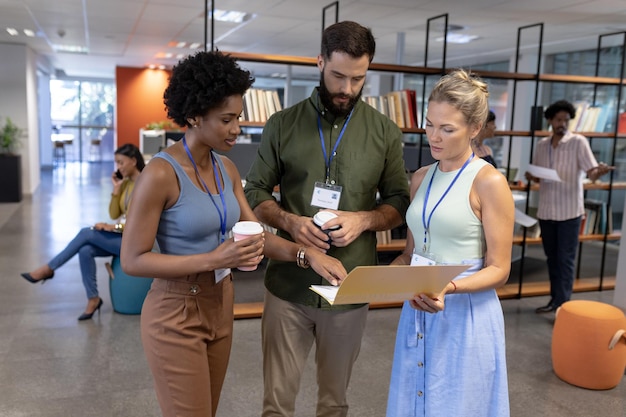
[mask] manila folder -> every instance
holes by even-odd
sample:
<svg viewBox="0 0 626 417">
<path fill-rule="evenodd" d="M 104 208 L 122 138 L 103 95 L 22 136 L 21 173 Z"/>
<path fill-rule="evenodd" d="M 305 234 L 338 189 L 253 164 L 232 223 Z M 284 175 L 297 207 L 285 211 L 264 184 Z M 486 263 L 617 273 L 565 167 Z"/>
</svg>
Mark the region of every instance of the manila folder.
<svg viewBox="0 0 626 417">
<path fill-rule="evenodd" d="M 423 293 L 435 295 L 440 293 L 449 281 L 471 267 L 471 265 L 428 265 L 418 266 L 396 265 L 383 265 L 381 266 L 359 266 L 353 269 L 342 282 L 340 286 L 312 285 L 310 289 L 325 298 L 331 305 L 367 303 L 372 302 L 399 302 L 411 299 L 417 294 Z"/>
</svg>

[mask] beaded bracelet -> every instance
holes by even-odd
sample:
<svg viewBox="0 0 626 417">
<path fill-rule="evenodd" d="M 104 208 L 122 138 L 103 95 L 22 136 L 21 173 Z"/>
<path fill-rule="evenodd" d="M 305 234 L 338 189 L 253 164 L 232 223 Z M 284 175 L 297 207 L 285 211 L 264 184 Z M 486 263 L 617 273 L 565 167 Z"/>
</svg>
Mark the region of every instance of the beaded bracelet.
<svg viewBox="0 0 626 417">
<path fill-rule="evenodd" d="M 306 248 L 301 246 L 298 250 L 296 258 L 296 263 L 298 267 L 305 269 L 309 268 L 310 266 L 309 262 L 305 259 Z"/>
<path fill-rule="evenodd" d="M 457 289 L 457 285 L 454 283 L 455 282 L 451 280 L 450 283 L 453 285 L 454 289 L 452 292 L 449 293 L 455 293 Z"/>
</svg>

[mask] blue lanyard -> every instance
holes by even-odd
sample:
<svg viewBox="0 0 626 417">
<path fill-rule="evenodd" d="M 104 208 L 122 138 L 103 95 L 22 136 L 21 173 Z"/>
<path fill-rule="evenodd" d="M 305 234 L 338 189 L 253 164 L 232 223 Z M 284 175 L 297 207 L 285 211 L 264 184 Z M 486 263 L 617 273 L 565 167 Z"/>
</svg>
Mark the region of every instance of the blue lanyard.
<svg viewBox="0 0 626 417">
<path fill-rule="evenodd" d="M 435 210 L 445 197 L 457 180 L 461 174 L 474 157 L 474 153 L 472 153 L 457 173 L 454 178 L 438 201 L 434 206 L 427 218 L 426 217 L 426 213 L 427 205 L 432 186 L 433 180 L 437 170 L 437 167 L 434 169 L 427 188 L 423 205 L 422 216 L 422 221 L 424 229 L 423 248 L 423 252 L 426 252 L 427 244 L 427 236 L 429 232 L 430 223 Z M 439 162 L 437 162 L 438 167 Z"/>
<path fill-rule="evenodd" d="M 227 207 L 223 190 L 222 188 L 218 169 L 213 152 L 211 150 L 211 158 L 215 179 L 219 192 L 222 203 L 223 211 L 223 215 L 217 204 L 214 200 L 206 184 L 200 175 L 196 164 L 186 142 L 186 139 L 183 135 L 183 145 L 194 168 L 196 174 L 202 184 L 210 199 L 217 211 L 220 219 L 220 226 L 221 236 L 220 243 L 224 243 L 226 236 L 227 212 Z"/>
<path fill-rule="evenodd" d="M 326 150 L 324 137 L 322 129 L 321 118 L 320 114 L 318 112 L 318 129 L 326 166 L 326 183 L 329 184 L 330 174 L 330 165 L 335 154 L 336 154 L 336 150 L 341 140 L 352 115 L 354 107 L 350 112 L 341 130 L 337 140 L 333 148 L 332 154 L 329 157 Z"/>
</svg>

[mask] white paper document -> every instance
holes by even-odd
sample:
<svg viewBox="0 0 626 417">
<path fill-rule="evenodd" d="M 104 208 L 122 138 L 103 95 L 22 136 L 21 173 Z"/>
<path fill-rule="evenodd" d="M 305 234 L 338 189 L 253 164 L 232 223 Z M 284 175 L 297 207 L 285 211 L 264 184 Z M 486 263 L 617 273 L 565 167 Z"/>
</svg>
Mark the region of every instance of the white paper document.
<svg viewBox="0 0 626 417">
<path fill-rule="evenodd" d="M 562 182 L 556 170 L 535 165 L 529 164 L 528 168 L 528 172 L 532 175 L 539 178 L 553 181 L 558 182 Z"/>
<path fill-rule="evenodd" d="M 384 265 L 382 266 L 361 266 L 354 268 L 342 282 L 340 286 L 318 285 L 312 285 L 310 289 L 326 299 L 331 305 L 367 303 L 372 302 L 400 302 L 410 299 L 417 294 L 423 293 L 436 295 L 440 293 L 448 282 L 461 273 L 471 267 L 471 265 L 422 265 L 418 266 L 396 265 Z"/>
<path fill-rule="evenodd" d="M 526 214 L 520 210 L 516 208 L 515 209 L 515 223 L 517 223 L 525 227 L 530 227 L 535 225 L 538 221 L 538 220 Z"/>
</svg>

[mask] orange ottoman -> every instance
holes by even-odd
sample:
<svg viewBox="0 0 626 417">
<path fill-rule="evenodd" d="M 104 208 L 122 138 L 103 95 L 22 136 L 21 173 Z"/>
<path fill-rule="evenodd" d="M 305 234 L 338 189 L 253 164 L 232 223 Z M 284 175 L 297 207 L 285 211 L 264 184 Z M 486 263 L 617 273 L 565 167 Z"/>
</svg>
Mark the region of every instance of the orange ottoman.
<svg viewBox="0 0 626 417">
<path fill-rule="evenodd" d="M 554 372 L 561 379 L 573 385 L 589 389 L 602 390 L 616 387 L 624 375 L 626 364 L 626 318 L 623 312 L 617 307 L 596 301 L 576 300 L 564 303 L 557 311 L 552 337 L 552 359 Z"/>
</svg>

